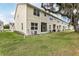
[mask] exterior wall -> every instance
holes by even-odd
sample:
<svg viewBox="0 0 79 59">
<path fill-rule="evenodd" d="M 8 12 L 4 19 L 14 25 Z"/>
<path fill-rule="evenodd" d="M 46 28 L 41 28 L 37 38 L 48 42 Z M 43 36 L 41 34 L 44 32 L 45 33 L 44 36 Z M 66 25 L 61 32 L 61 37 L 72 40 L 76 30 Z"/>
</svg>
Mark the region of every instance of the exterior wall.
<svg viewBox="0 0 79 59">
<path fill-rule="evenodd" d="M 26 24 L 27 24 L 26 19 L 27 13 L 26 15 L 27 8 L 26 4 L 17 4 L 16 12 L 15 17 L 15 31 L 17 31 L 22 32 L 22 33 L 27 35 L 27 34 L 26 27 L 27 29 Z M 21 23 L 23 23 L 23 29 L 22 31 L 22 27 Z"/>
<path fill-rule="evenodd" d="M 37 33 L 39 34 L 48 33 L 50 29 L 49 30 L 49 25 L 51 25 L 51 31 L 53 31 L 53 24 L 56 24 L 56 33 L 58 31 L 57 26 L 61 25 L 60 31 L 63 31 L 63 26 L 67 26 L 66 25 L 61 23 L 63 22 L 64 24 L 64 22 L 60 20 L 53 17 L 53 19 L 51 20 L 49 19 L 50 15 L 46 14 L 48 15 L 44 16 L 44 12 L 40 11 L 40 16 L 37 16 L 33 15 L 34 9 L 34 8 L 28 5 L 27 8 L 27 13 L 28 11 L 27 15 L 28 13 L 27 18 L 28 16 L 27 20 L 28 19 L 27 21 L 28 25 L 27 23 L 28 31 L 28 35 L 31 35 L 32 30 L 31 29 L 31 22 L 38 23 L 38 28 Z M 41 32 L 41 22 L 43 22 L 47 23 L 47 31 L 45 32 Z"/>
<path fill-rule="evenodd" d="M 0 21 L 0 31 L 1 33 L 4 29 L 3 26 L 3 22 Z"/>
<path fill-rule="evenodd" d="M 9 25 L 9 29 L 12 33 L 14 30 L 14 23 L 10 23 Z"/>
<path fill-rule="evenodd" d="M 57 21 L 55 21 L 55 18 L 52 20 L 49 19 L 49 15 L 47 14 L 45 17 L 44 14 L 41 10 L 40 12 L 40 16 L 37 16 L 33 15 L 34 8 L 28 5 L 27 10 L 28 14 L 27 18 L 28 16 L 28 22 L 27 20 L 28 25 L 27 23 L 28 29 L 28 35 L 31 35 L 31 31 L 32 33 L 31 28 L 31 22 L 38 23 L 38 31 L 37 32 L 38 34 L 47 33 L 49 32 L 49 25 L 51 25 L 51 32 L 53 29 L 53 24 L 56 24 Z M 43 22 L 47 23 L 47 31 L 45 32 L 41 32 L 41 22 Z"/>
<path fill-rule="evenodd" d="M 19 6 L 17 6 L 16 14 L 15 19 L 15 31 L 18 31 L 23 33 L 27 35 L 32 35 L 32 31 L 34 30 L 31 30 L 31 22 L 36 23 L 38 23 L 38 30 L 35 31 L 37 31 L 37 35 L 38 34 L 48 33 L 50 30 L 53 31 L 53 24 L 56 24 L 56 28 L 55 28 L 57 33 L 58 29 L 57 26 L 61 25 L 61 28 L 58 30 L 63 31 L 63 26 L 67 25 L 65 24 L 64 23 L 64 22 L 58 19 L 59 18 L 52 17 L 52 20 L 49 19 L 50 15 L 48 14 L 47 13 L 45 17 L 44 14 L 44 12 L 42 11 L 40 11 L 40 16 L 36 16 L 33 14 L 34 10 L 34 7 L 31 6 L 27 4 L 19 4 Z M 41 32 L 41 22 L 47 23 L 47 31 L 45 32 Z M 23 23 L 23 31 L 21 28 L 21 23 Z M 49 29 L 49 25 L 51 25 L 51 29 Z M 63 24 L 61 23 L 63 22 Z"/>
</svg>

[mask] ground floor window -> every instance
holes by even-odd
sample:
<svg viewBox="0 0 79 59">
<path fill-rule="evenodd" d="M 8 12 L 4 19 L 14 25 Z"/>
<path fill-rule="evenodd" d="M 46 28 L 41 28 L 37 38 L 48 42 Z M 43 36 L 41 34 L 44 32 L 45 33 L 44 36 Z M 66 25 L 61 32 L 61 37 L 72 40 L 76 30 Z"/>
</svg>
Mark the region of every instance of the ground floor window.
<svg viewBox="0 0 79 59">
<path fill-rule="evenodd" d="M 49 29 L 51 30 L 51 25 L 49 25 Z"/>
<path fill-rule="evenodd" d="M 58 25 L 57 28 L 58 30 Z"/>
<path fill-rule="evenodd" d="M 38 30 L 38 23 L 31 23 L 31 30 Z"/>
<path fill-rule="evenodd" d="M 49 32 L 53 32 L 51 30 L 51 25 L 49 25 Z"/>
<path fill-rule="evenodd" d="M 61 29 L 61 25 L 59 25 L 59 29 Z"/>
<path fill-rule="evenodd" d="M 56 24 L 53 24 L 53 32 L 56 32 Z"/>
<path fill-rule="evenodd" d="M 63 26 L 63 32 L 65 30 L 65 26 Z"/>
<path fill-rule="evenodd" d="M 41 22 L 41 32 L 46 32 L 47 30 L 47 23 Z"/>
</svg>

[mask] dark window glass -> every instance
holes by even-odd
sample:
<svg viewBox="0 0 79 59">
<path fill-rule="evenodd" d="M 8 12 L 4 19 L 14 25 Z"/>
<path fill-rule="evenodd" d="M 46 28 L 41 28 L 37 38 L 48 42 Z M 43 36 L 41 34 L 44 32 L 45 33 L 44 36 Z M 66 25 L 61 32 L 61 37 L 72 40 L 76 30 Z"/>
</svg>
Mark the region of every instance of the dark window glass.
<svg viewBox="0 0 79 59">
<path fill-rule="evenodd" d="M 39 10 L 37 10 L 37 16 L 40 16 Z"/>
<path fill-rule="evenodd" d="M 35 31 L 36 30 L 39 28 L 35 27 Z"/>
<path fill-rule="evenodd" d="M 43 23 L 42 21 L 41 26 L 41 32 L 46 32 L 47 30 L 47 23 Z"/>
<path fill-rule="evenodd" d="M 34 23 L 31 23 L 31 26 L 34 26 Z"/>
<path fill-rule="evenodd" d="M 31 30 L 34 30 L 34 27 L 31 27 Z"/>
<path fill-rule="evenodd" d="M 35 23 L 35 27 L 36 26 L 39 24 Z"/>
<path fill-rule="evenodd" d="M 34 10 L 33 14 L 37 16 L 40 16 L 40 11 L 38 9 L 34 9 Z"/>
<path fill-rule="evenodd" d="M 34 9 L 34 13 L 32 14 L 36 15 L 36 9 Z"/>
<path fill-rule="evenodd" d="M 38 23 L 31 23 L 31 30 L 38 30 Z"/>
<path fill-rule="evenodd" d="M 46 13 L 44 13 L 44 16 L 46 16 Z"/>
<path fill-rule="evenodd" d="M 58 25 L 57 28 L 58 30 Z"/>
<path fill-rule="evenodd" d="M 49 29 L 51 29 L 51 25 L 49 25 Z"/>
<path fill-rule="evenodd" d="M 53 24 L 53 32 L 56 32 L 56 24 Z"/>
</svg>

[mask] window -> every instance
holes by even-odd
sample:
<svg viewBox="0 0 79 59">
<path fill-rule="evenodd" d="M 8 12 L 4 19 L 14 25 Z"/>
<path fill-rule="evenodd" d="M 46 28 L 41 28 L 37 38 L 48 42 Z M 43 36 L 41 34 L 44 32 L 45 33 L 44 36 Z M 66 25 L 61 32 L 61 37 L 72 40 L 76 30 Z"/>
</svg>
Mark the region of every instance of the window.
<svg viewBox="0 0 79 59">
<path fill-rule="evenodd" d="M 49 20 L 53 20 L 53 17 L 51 15 L 47 18 L 49 18 Z"/>
<path fill-rule="evenodd" d="M 31 30 L 38 30 L 38 23 L 31 23 Z"/>
<path fill-rule="evenodd" d="M 49 25 L 49 29 L 51 30 L 51 25 Z"/>
<path fill-rule="evenodd" d="M 61 29 L 61 25 L 59 25 L 59 29 Z"/>
<path fill-rule="evenodd" d="M 41 32 L 46 32 L 47 30 L 47 23 L 43 23 L 42 21 L 41 26 Z"/>
<path fill-rule="evenodd" d="M 56 32 L 56 24 L 53 24 L 53 32 Z"/>
<path fill-rule="evenodd" d="M 59 23 L 61 21 L 58 20 L 57 22 Z"/>
<path fill-rule="evenodd" d="M 58 25 L 57 28 L 58 30 Z"/>
<path fill-rule="evenodd" d="M 55 31 L 56 25 L 56 24 L 53 24 L 53 28 Z"/>
<path fill-rule="evenodd" d="M 49 32 L 53 32 L 51 30 L 51 25 L 49 25 Z"/>
<path fill-rule="evenodd" d="M 37 16 L 40 16 L 40 13 L 38 9 L 37 12 Z"/>
<path fill-rule="evenodd" d="M 44 16 L 46 16 L 46 13 L 44 13 Z"/>
<path fill-rule="evenodd" d="M 62 23 L 63 25 L 63 22 Z"/>
<path fill-rule="evenodd" d="M 36 9 L 34 9 L 34 15 L 36 15 Z"/>
<path fill-rule="evenodd" d="M 65 26 L 63 26 L 63 32 L 65 30 Z"/>
<path fill-rule="evenodd" d="M 23 23 L 21 23 L 21 28 L 23 31 Z"/>
<path fill-rule="evenodd" d="M 40 11 L 38 9 L 34 9 L 34 13 L 33 14 L 37 16 L 40 16 Z"/>
</svg>

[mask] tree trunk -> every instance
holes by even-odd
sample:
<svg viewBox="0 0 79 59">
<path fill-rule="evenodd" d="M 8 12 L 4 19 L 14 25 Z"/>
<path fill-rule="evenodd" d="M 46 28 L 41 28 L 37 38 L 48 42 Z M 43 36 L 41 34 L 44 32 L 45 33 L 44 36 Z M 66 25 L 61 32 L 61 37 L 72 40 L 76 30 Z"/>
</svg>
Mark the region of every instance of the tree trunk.
<svg viewBox="0 0 79 59">
<path fill-rule="evenodd" d="M 75 32 L 79 32 L 79 28 L 78 21 L 76 18 L 74 21 L 74 24 L 73 24 Z"/>
<path fill-rule="evenodd" d="M 75 24 L 74 27 L 75 32 L 77 32 L 77 28 Z"/>
<path fill-rule="evenodd" d="M 78 25 L 74 25 L 74 28 L 75 32 L 79 32 L 79 26 Z"/>
</svg>

